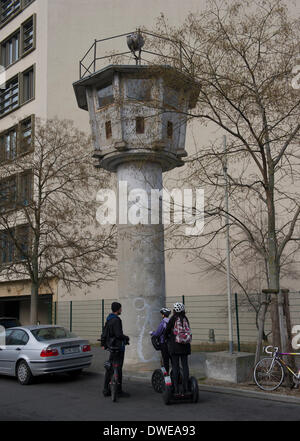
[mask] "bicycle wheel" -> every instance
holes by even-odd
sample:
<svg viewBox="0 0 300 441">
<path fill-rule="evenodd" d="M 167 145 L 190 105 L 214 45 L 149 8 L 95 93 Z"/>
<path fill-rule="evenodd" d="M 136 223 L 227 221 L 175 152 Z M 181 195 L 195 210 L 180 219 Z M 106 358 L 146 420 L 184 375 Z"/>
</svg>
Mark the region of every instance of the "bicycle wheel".
<svg viewBox="0 0 300 441">
<path fill-rule="evenodd" d="M 277 389 L 282 383 L 284 378 L 284 371 L 282 366 L 278 360 L 273 360 L 273 358 L 262 358 L 256 365 L 254 369 L 254 379 L 257 386 L 266 391 L 273 391 Z"/>
</svg>

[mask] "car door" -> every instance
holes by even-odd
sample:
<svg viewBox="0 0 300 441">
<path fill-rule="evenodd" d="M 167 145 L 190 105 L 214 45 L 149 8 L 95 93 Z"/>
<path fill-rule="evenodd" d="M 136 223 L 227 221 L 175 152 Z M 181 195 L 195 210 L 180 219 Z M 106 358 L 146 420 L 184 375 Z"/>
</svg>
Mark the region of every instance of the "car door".
<svg viewBox="0 0 300 441">
<path fill-rule="evenodd" d="M 10 370 L 10 364 L 8 356 L 8 349 L 7 343 L 11 334 L 12 334 L 12 330 L 6 329 L 4 332 L 4 338 L 1 338 L 0 349 L 0 373 L 3 374 L 8 374 Z M 3 337 L 2 333 L 1 332 L 1 337 Z"/>
<path fill-rule="evenodd" d="M 15 375 L 15 369 L 16 363 L 24 347 L 27 343 L 29 339 L 28 334 L 24 330 L 20 329 L 11 330 L 11 331 L 7 337 L 5 353 L 7 370 L 7 374 L 11 375 Z"/>
</svg>

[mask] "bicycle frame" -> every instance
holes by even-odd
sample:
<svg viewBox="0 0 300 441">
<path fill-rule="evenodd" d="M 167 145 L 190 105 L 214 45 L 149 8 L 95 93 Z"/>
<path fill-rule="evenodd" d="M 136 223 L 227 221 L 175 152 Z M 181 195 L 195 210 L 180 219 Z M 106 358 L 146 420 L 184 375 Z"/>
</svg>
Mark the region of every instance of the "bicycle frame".
<svg viewBox="0 0 300 441">
<path fill-rule="evenodd" d="M 283 353 L 279 352 L 279 348 L 275 347 L 274 350 L 272 357 L 273 359 L 269 370 L 268 373 L 272 370 L 274 365 L 274 361 L 277 360 L 292 374 L 295 379 L 299 379 L 299 377 L 298 373 L 294 372 L 290 366 L 280 357 L 283 356 L 300 356 L 300 353 Z M 271 346 L 268 346 L 265 350 L 266 353 L 270 354 L 272 352 L 268 352 L 268 350 L 267 349 Z"/>
</svg>

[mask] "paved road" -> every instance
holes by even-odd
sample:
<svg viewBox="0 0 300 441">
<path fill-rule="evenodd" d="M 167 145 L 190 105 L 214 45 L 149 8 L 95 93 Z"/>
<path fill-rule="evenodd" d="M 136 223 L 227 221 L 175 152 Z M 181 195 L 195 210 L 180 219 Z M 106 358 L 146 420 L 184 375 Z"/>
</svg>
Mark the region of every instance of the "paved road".
<svg viewBox="0 0 300 441">
<path fill-rule="evenodd" d="M 0 421 L 110 421 L 204 421 L 234 421 L 285 420 L 300 421 L 300 406 L 295 404 L 288 404 L 209 392 L 201 392 L 199 403 L 195 404 L 179 404 L 168 406 L 163 404 L 161 395 L 155 393 L 149 384 L 140 382 L 128 382 L 126 388 L 132 397 L 120 399 L 118 403 L 112 403 L 111 398 L 103 398 L 101 391 L 104 376 L 88 371 L 75 380 L 63 375 L 56 377 L 39 378 L 37 382 L 30 386 L 20 386 L 14 378 L 0 377 Z"/>
</svg>

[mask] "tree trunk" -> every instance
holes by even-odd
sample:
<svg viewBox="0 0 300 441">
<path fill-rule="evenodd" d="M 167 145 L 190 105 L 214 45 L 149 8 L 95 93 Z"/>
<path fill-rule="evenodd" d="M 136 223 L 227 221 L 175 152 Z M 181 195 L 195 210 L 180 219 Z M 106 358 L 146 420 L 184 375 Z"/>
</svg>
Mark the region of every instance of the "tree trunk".
<svg viewBox="0 0 300 441">
<path fill-rule="evenodd" d="M 272 343 L 273 345 L 282 349 L 281 329 L 279 319 L 279 315 L 278 310 L 279 306 L 278 303 L 277 294 L 276 294 L 272 296 L 271 305 L 271 312 L 272 332 Z"/>
<path fill-rule="evenodd" d="M 38 322 L 38 291 L 39 291 L 37 283 L 32 282 L 31 289 L 31 310 L 30 319 L 31 325 L 36 325 Z"/>
<path fill-rule="evenodd" d="M 261 299 L 261 308 L 260 313 L 258 319 L 258 336 L 256 349 L 255 360 L 255 365 L 260 359 L 262 347 L 262 341 L 264 337 L 265 318 L 266 316 L 268 305 L 268 290 L 262 290 Z"/>
</svg>

